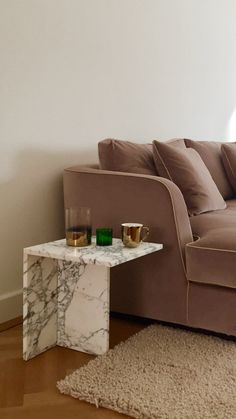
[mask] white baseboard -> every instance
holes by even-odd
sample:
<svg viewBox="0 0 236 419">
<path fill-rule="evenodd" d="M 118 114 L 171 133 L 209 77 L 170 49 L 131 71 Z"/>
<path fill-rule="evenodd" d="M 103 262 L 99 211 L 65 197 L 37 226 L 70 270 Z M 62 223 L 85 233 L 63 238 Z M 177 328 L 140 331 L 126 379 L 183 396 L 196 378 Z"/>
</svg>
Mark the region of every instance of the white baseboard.
<svg viewBox="0 0 236 419">
<path fill-rule="evenodd" d="M 18 290 L 0 295 L 0 324 L 8 321 L 18 317 L 22 315 L 22 305 L 23 307 L 22 298 L 22 289 Z"/>
</svg>

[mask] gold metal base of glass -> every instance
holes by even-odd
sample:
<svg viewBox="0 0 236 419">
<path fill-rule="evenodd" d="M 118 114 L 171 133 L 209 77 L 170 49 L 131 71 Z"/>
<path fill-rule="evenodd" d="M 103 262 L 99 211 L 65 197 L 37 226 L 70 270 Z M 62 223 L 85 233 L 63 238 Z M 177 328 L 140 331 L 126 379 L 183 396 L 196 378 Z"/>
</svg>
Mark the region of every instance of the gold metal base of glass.
<svg viewBox="0 0 236 419">
<path fill-rule="evenodd" d="M 86 233 L 88 232 L 78 232 L 68 231 L 70 232 L 66 232 L 66 243 L 68 246 L 79 247 L 83 247 L 91 245 L 91 236 Z"/>
</svg>

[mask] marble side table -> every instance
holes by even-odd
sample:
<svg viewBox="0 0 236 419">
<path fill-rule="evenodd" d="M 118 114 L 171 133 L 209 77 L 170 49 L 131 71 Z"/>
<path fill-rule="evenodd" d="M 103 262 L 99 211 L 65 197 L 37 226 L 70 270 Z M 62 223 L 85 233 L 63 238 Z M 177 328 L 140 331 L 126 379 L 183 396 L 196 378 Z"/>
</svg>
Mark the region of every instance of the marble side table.
<svg viewBox="0 0 236 419">
<path fill-rule="evenodd" d="M 125 248 L 120 239 L 113 239 L 113 245 L 106 247 L 96 247 L 94 238 L 91 246 L 84 248 L 75 248 L 66 246 L 65 239 L 31 247 L 24 249 L 23 303 L 23 359 L 28 360 L 56 345 L 70 348 L 76 350 L 93 354 L 104 354 L 109 348 L 109 323 L 110 269 L 115 266 L 162 249 L 162 244 L 142 242 L 136 249 Z"/>
</svg>

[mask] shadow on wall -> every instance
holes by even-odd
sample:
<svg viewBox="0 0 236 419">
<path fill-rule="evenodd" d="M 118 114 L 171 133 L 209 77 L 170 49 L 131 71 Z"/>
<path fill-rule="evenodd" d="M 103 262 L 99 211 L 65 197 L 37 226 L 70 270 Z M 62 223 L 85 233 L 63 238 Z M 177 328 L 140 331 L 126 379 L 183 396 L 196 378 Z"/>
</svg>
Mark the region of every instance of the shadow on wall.
<svg viewBox="0 0 236 419">
<path fill-rule="evenodd" d="M 1 172 L 0 167 L 0 190 L 1 194 L 0 217 L 1 246 L 0 253 L 0 294 L 14 290 L 22 287 L 22 249 L 28 246 L 44 242 L 58 239 L 64 237 L 63 185 L 63 168 L 78 164 L 97 163 L 97 156 L 94 146 L 94 150 L 87 152 L 51 153 L 33 149 L 20 152 L 15 158 L 10 171 L 7 175 Z"/>
</svg>

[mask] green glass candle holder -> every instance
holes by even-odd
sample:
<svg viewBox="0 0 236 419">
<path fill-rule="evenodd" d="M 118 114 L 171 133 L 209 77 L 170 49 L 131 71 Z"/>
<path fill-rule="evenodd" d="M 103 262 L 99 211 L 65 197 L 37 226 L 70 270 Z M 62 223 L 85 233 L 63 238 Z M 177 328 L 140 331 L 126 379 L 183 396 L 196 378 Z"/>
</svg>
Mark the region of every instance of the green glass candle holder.
<svg viewBox="0 0 236 419">
<path fill-rule="evenodd" d="M 108 246 L 112 245 L 112 236 L 113 232 L 111 228 L 97 228 L 96 231 L 96 245 L 99 246 Z"/>
</svg>

